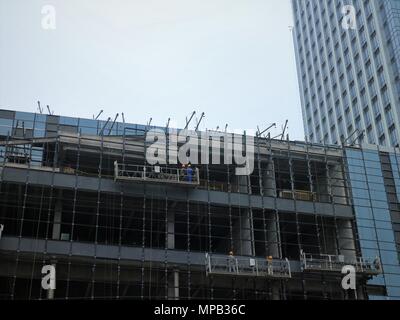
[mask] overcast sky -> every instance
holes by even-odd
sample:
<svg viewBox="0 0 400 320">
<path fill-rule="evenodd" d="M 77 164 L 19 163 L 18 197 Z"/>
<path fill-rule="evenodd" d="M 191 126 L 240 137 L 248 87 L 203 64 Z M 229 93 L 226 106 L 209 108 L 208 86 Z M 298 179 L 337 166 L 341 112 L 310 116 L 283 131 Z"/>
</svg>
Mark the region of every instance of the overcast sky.
<svg viewBox="0 0 400 320">
<path fill-rule="evenodd" d="M 231 129 L 250 129 L 276 122 L 281 125 L 289 118 L 290 139 L 304 139 L 292 37 L 289 28 L 292 24 L 290 0 L 57 0 L 0 0 L 0 107 L 33 112 L 37 110 L 36 100 L 41 100 L 43 105 L 49 104 L 56 114 L 90 118 L 101 109 L 106 110 L 101 118 L 114 117 L 116 113 L 124 112 L 126 120 L 133 123 L 146 123 L 151 116 L 155 125 L 165 125 L 169 117 L 181 128 L 184 124 L 184 118 L 194 110 L 207 113 L 202 127 L 211 129 L 228 124 Z M 56 30 L 42 29 L 43 5 L 53 5 L 56 10 Z"/>
</svg>

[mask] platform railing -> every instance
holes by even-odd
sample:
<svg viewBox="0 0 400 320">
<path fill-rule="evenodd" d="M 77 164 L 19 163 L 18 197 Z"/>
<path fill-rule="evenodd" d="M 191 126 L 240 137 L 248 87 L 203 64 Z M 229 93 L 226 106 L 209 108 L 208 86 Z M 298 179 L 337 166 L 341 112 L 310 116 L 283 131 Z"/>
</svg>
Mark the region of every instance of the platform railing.
<svg viewBox="0 0 400 320">
<path fill-rule="evenodd" d="M 175 184 L 191 186 L 200 186 L 199 168 L 193 168 L 189 172 L 187 168 L 177 168 L 161 166 L 150 166 L 128 165 L 115 162 L 114 165 L 114 177 L 116 181 L 120 180 L 131 181 L 147 181 L 151 182 Z"/>
<path fill-rule="evenodd" d="M 226 256 L 219 256 L 208 254 L 205 255 L 205 259 L 206 275 L 223 275 L 242 276 L 259 277 L 282 278 L 291 278 L 291 271 L 289 259 L 280 260 L 282 259 L 270 259 L 272 260 L 253 258 Z"/>
<path fill-rule="evenodd" d="M 382 273 L 382 268 L 380 259 L 378 257 L 374 258 L 354 257 L 346 257 L 342 255 L 314 255 L 301 252 L 301 263 L 303 271 L 324 271 L 341 272 L 344 266 L 353 266 L 357 272 L 362 273 L 373 275 L 377 275 Z"/>
</svg>

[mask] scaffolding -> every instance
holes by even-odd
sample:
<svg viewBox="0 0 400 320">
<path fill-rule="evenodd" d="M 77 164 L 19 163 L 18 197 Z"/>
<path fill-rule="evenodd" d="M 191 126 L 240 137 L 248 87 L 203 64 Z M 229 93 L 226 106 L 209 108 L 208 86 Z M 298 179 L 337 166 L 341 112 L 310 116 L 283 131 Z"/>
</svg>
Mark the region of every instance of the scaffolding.
<svg viewBox="0 0 400 320">
<path fill-rule="evenodd" d="M 177 165 L 149 165 L 146 161 L 146 133 L 151 127 L 120 123 L 111 124 L 100 120 L 76 119 L 32 114 L 32 121 L 25 120 L 25 127 L 30 126 L 33 137 L 16 137 L 11 134 L 0 136 L 0 223 L 4 225 L 0 248 L 0 299 L 47 299 L 49 294 L 40 287 L 42 265 L 55 264 L 57 272 L 57 289 L 49 296 L 55 299 L 317 299 L 345 299 L 349 296 L 339 288 L 341 273 L 337 268 L 328 272 L 310 268 L 309 259 L 301 269 L 301 251 L 319 255 L 360 257 L 360 251 L 342 153 L 338 148 L 255 137 L 255 169 L 249 176 L 236 176 L 234 164 L 207 164 L 194 166 L 190 180 L 187 172 Z M 358 288 L 358 297 L 365 296 L 365 284 L 368 275 L 364 272 Z M 27 161 L 21 161 L 12 156 L 16 149 L 25 151 Z M 176 141 L 176 131 L 167 135 L 167 141 Z M 230 250 L 234 253 L 234 264 L 227 264 Z M 9 126 L 15 126 L 17 113 Z"/>
</svg>

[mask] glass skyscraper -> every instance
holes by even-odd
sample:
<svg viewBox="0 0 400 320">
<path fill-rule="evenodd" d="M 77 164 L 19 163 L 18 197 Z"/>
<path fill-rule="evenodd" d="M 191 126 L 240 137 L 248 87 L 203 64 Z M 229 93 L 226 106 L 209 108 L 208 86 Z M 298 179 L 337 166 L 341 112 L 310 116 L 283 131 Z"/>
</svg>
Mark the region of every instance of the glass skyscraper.
<svg viewBox="0 0 400 320">
<path fill-rule="evenodd" d="M 400 155 L 398 150 L 373 146 L 369 148 L 345 148 L 344 153 L 346 160 L 349 180 L 351 188 L 353 207 L 356 219 L 359 241 L 363 255 L 379 256 L 382 263 L 383 274 L 369 281 L 368 286 L 369 299 L 381 299 L 385 296 L 389 299 L 400 299 L 400 266 L 399 262 L 400 234 Z"/>
<path fill-rule="evenodd" d="M 399 73 L 400 59 L 400 0 L 328 0 L 324 1 L 312 0 L 292 0 L 294 19 L 294 39 L 302 108 L 306 140 L 311 142 L 341 144 L 363 143 L 394 147 L 399 145 L 400 109 L 399 111 L 400 83 Z"/>
</svg>

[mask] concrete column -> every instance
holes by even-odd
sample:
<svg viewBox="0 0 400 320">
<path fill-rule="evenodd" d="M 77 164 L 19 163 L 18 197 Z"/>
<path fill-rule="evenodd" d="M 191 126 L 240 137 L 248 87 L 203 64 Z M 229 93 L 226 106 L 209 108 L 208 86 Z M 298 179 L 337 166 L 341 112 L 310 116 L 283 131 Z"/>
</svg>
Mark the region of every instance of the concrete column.
<svg viewBox="0 0 400 320">
<path fill-rule="evenodd" d="M 329 173 L 331 186 L 331 190 L 335 203 L 340 204 L 347 204 L 346 195 L 346 191 L 343 171 L 341 166 L 338 165 L 330 167 Z"/>
<path fill-rule="evenodd" d="M 272 283 L 272 289 L 271 287 L 272 295 L 272 300 L 274 300 L 275 301 L 280 300 L 280 287 L 279 283 Z"/>
<path fill-rule="evenodd" d="M 234 254 L 237 255 L 244 255 L 253 256 L 253 240 L 251 223 L 250 210 L 243 210 L 241 215 L 239 219 L 233 226 L 233 235 L 235 251 Z M 248 181 L 249 177 L 245 176 L 237 176 L 236 178 L 240 193 L 248 193 Z"/>
<path fill-rule="evenodd" d="M 264 196 L 269 197 L 275 197 L 276 195 L 276 188 L 275 175 L 274 164 L 272 161 L 268 163 L 267 168 L 263 170 L 262 181 L 263 179 L 263 187 L 264 191 L 263 192 Z"/>
<path fill-rule="evenodd" d="M 338 238 L 339 250 L 340 254 L 345 256 L 347 258 L 355 258 L 356 256 L 355 243 L 354 236 L 352 228 L 352 225 L 350 220 L 339 220 L 337 221 L 338 231 Z"/>
<path fill-rule="evenodd" d="M 248 181 L 249 177 L 245 176 L 236 176 L 236 179 L 238 187 L 238 191 L 241 193 L 248 193 L 248 189 L 249 183 Z"/>
<path fill-rule="evenodd" d="M 238 255 L 253 256 L 253 247 L 252 243 L 253 239 L 249 214 L 249 210 L 244 210 L 243 215 L 239 219 L 233 227 L 234 251 L 234 255 Z"/>
<path fill-rule="evenodd" d="M 271 213 L 267 215 L 267 222 L 266 220 L 267 228 L 267 232 L 268 250 L 267 255 L 276 258 L 280 258 L 279 243 L 278 226 L 276 216 L 276 214 Z"/>
<path fill-rule="evenodd" d="M 168 233 L 167 240 L 167 248 L 173 250 L 171 249 L 175 249 L 175 213 L 173 212 L 168 212 L 167 217 L 168 222 L 167 229 Z"/>
<path fill-rule="evenodd" d="M 61 189 L 58 193 L 58 196 L 55 204 L 54 215 L 53 226 L 52 239 L 55 240 L 60 240 L 61 232 L 62 212 L 62 193 Z"/>
<path fill-rule="evenodd" d="M 168 299 L 171 300 L 179 300 L 179 271 L 175 270 L 170 276 L 168 280 Z"/>
<path fill-rule="evenodd" d="M 324 245 L 320 247 L 325 248 L 326 248 L 327 254 L 331 254 L 336 255 L 338 251 L 337 245 L 337 241 L 335 241 L 336 237 L 336 233 L 333 227 L 324 226 L 323 231 L 323 232 L 325 235 L 325 236 L 322 240 Z"/>
<path fill-rule="evenodd" d="M 357 299 L 358 300 L 365 300 L 365 297 L 364 290 L 363 286 L 358 286 L 356 291 L 357 297 L 356 295 Z"/>
<path fill-rule="evenodd" d="M 237 255 L 246 255 L 250 256 L 253 255 L 253 246 L 252 241 L 253 241 L 251 224 L 250 217 L 250 211 L 245 209 L 240 217 L 240 221 L 237 221 L 233 226 L 233 235 L 235 251 L 234 254 Z M 239 192 L 244 193 L 248 193 L 249 189 L 249 177 L 245 176 L 236 176 Z"/>
<path fill-rule="evenodd" d="M 330 201 L 329 194 L 329 190 L 328 185 L 329 185 L 328 181 L 327 176 L 318 176 L 317 179 L 313 179 L 313 192 L 317 194 L 317 201 L 322 202 L 328 202 Z"/>
</svg>

